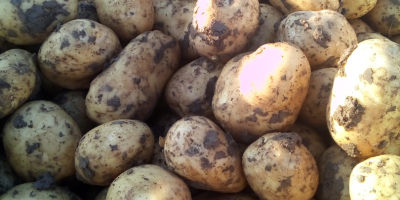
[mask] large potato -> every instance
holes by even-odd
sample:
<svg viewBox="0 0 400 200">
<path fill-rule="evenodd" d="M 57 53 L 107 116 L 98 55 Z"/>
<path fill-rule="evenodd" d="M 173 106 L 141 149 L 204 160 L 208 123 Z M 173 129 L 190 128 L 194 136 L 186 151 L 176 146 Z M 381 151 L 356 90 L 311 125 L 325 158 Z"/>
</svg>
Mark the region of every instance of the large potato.
<svg viewBox="0 0 400 200">
<path fill-rule="evenodd" d="M 343 15 L 338 12 L 329 10 L 324 10 L 320 11 L 297 11 L 286 16 L 279 24 L 277 30 L 277 41 L 283 41 L 293 43 L 302 49 L 310 63 L 312 70 L 323 68 L 336 67 L 339 59 L 343 51 L 352 45 L 357 44 L 357 37 L 354 30 Z"/>
<path fill-rule="evenodd" d="M 56 31 L 51 34 L 42 45 L 38 54 L 39 66 L 44 77 L 55 84 L 68 89 L 88 89 L 92 80 L 103 70 L 103 65 L 120 52 L 121 46 L 118 38 L 112 30 L 105 26 L 92 20 L 82 19 L 78 19 L 69 22 L 63 25 Z"/>
<path fill-rule="evenodd" d="M 81 200 L 81 198 L 64 187 L 56 186 L 55 187 L 50 189 L 42 190 L 35 188 L 34 183 L 30 182 L 28 182 L 16 186 L 7 191 L 6 193 L 1 196 L 0 195 L 0 200 L 8 200 L 12 199 L 25 200 Z"/>
<path fill-rule="evenodd" d="M 377 0 L 342 0 L 339 8 L 338 11 L 342 14 L 348 19 L 354 19 L 359 18 L 363 16 L 373 9 L 377 2 Z"/>
<path fill-rule="evenodd" d="M 74 161 L 74 153 L 80 139 L 81 135 L 79 128 L 75 122 L 61 107 L 54 103 L 42 100 L 28 102 L 16 110 L 8 119 L 3 130 L 3 142 L 8 161 L 19 176 L 25 181 L 35 181 L 42 173 L 50 173 L 57 182 L 69 176 L 73 176 L 75 172 Z"/>
<path fill-rule="evenodd" d="M 22 45 L 40 44 L 45 40 L 58 25 L 67 22 L 76 18 L 78 7 L 78 0 L 11 0 L 9 1 L 0 1 L 0 37 L 4 37 L 8 41 L 15 44 Z"/>
<path fill-rule="evenodd" d="M 376 4 L 372 10 L 366 14 L 363 18 L 375 31 L 377 31 L 386 36 L 391 36 L 395 35 L 400 34 L 400 0 L 378 0 Z"/>
<path fill-rule="evenodd" d="M 261 199 L 276 200 L 308 200 L 312 198 L 317 190 L 319 174 L 316 162 L 310 152 L 302 143 L 301 138 L 297 133 L 291 132 L 285 132 L 281 133 L 270 133 L 263 136 L 247 147 L 243 155 L 243 168 L 248 182 L 250 186 Z"/>
<path fill-rule="evenodd" d="M 75 153 L 75 166 L 77 178 L 81 181 L 85 183 L 94 185 L 107 186 L 119 175 L 126 170 L 134 166 L 149 163 L 153 153 L 154 139 L 151 129 L 144 123 L 139 121 L 126 119 L 124 120 L 116 120 L 105 123 L 96 127 L 83 136 L 80 141 Z"/>
<path fill-rule="evenodd" d="M 20 49 L 12 49 L 0 54 L 0 119 L 8 115 L 24 103 L 29 97 L 33 93 L 37 76 L 37 69 L 32 54 L 27 51 Z"/>
<path fill-rule="evenodd" d="M 380 155 L 391 142 L 400 132 L 399 120 L 400 116 L 400 94 L 398 91 L 400 87 L 399 75 L 400 73 L 400 59 L 399 55 L 400 51 L 400 45 L 389 40 L 383 39 L 372 39 L 361 42 L 351 51 L 344 55 L 333 83 L 331 96 L 327 109 L 327 114 L 328 126 L 331 134 L 336 143 L 346 151 L 351 157 L 367 158 L 373 156 Z"/>
<path fill-rule="evenodd" d="M 310 75 L 311 74 L 309 62 L 303 52 L 297 47 L 288 43 L 273 43 L 263 45 L 254 52 L 239 55 L 229 61 L 224 67 L 217 82 L 212 104 L 213 111 L 216 118 L 223 128 L 233 136 L 238 143 L 250 144 L 263 135 L 268 132 L 279 131 L 286 131 L 295 121 L 308 91 Z"/>
<path fill-rule="evenodd" d="M 278 9 L 285 14 L 289 14 L 298 11 L 316 11 L 325 10 L 327 9 L 337 11 L 340 6 L 341 1 L 333 0 L 269 0 L 272 6 L 273 6 Z"/>
<path fill-rule="evenodd" d="M 144 121 L 151 115 L 159 99 L 166 84 L 175 71 L 178 69 L 180 56 L 180 48 L 177 42 L 170 36 L 168 36 L 156 30 L 144 33 L 134 39 L 127 45 L 110 66 L 106 69 L 91 82 L 90 88 L 86 98 L 87 115 L 91 119 L 99 124 L 118 119 L 135 119 Z"/>
<path fill-rule="evenodd" d="M 167 200 L 173 199 L 186 200 L 192 200 L 191 195 L 187 186 L 181 179 L 171 172 L 160 167 L 159 166 L 147 164 L 131 168 L 127 170 L 120 175 L 113 181 L 108 190 L 107 196 L 106 200 L 135 199 Z"/>
<path fill-rule="evenodd" d="M 247 184 L 242 169 L 240 153 L 236 144 L 229 134 L 224 133 L 213 121 L 201 116 L 187 116 L 178 121 L 170 128 L 166 137 L 164 148 L 164 152 L 167 164 L 170 169 L 187 180 L 188 185 L 197 188 L 226 193 L 235 193 L 241 191 Z"/>
</svg>

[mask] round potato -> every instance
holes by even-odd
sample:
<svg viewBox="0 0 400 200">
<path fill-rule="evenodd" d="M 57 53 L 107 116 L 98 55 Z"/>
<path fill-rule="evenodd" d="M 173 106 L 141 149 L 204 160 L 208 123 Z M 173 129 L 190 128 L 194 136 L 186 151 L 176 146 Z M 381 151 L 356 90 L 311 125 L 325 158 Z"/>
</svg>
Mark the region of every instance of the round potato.
<svg viewBox="0 0 400 200">
<path fill-rule="evenodd" d="M 184 182 L 173 173 L 158 166 L 148 164 L 131 168 L 127 170 L 120 175 L 113 181 L 108 190 L 107 196 L 106 200 L 134 199 L 140 199 L 163 200 L 172 199 L 187 200 L 191 200 L 191 195 L 187 186 Z"/>
<path fill-rule="evenodd" d="M 108 122 L 96 127 L 83 136 L 80 141 L 75 153 L 75 163 L 76 175 L 79 180 L 85 183 L 94 185 L 107 186 L 119 175 L 126 170 L 134 166 L 149 163 L 153 154 L 154 138 L 150 128 L 144 123 L 139 121 L 126 119 L 121 119 Z"/>
<path fill-rule="evenodd" d="M 3 130 L 3 142 L 8 161 L 19 176 L 25 181 L 35 181 L 42 173 L 50 173 L 57 182 L 69 176 L 74 175 L 75 171 L 74 162 L 74 153 L 80 139 L 81 135 L 79 128 L 75 122 L 61 107 L 54 103 L 42 100 L 32 101 L 23 105 L 14 112 L 8 119 Z"/>
<path fill-rule="evenodd" d="M 359 18 L 355 18 L 357 19 L 348 19 L 348 21 L 354 30 L 356 34 L 364 32 L 374 32 L 374 30 L 366 23 L 361 19 Z"/>
<path fill-rule="evenodd" d="M 297 11 L 286 16 L 279 24 L 277 30 L 277 41 L 282 41 L 289 42 L 298 46 L 305 53 L 313 71 L 322 68 L 336 67 L 339 59 L 343 51 L 349 47 L 357 44 L 357 37 L 355 32 L 344 16 L 338 12 L 329 10 L 324 10 L 320 11 Z"/>
<path fill-rule="evenodd" d="M 27 51 L 20 49 L 12 49 L 0 54 L 0 119 L 3 118 L 13 112 L 25 102 L 33 92 L 35 88 L 35 84 L 37 81 L 37 69 L 32 54 Z"/>
<path fill-rule="evenodd" d="M 60 29 L 51 34 L 42 45 L 38 54 L 39 66 L 44 77 L 55 84 L 68 89 L 88 89 L 92 80 L 103 70 L 103 65 L 121 51 L 121 46 L 118 38 L 112 30 L 105 26 L 92 20 L 82 19 L 78 19 L 69 22 L 61 26 Z"/>
<path fill-rule="evenodd" d="M 12 199 L 27 200 L 81 200 L 81 198 L 74 193 L 64 188 L 59 186 L 54 186 L 56 187 L 44 190 L 43 190 L 35 188 L 34 183 L 32 182 L 28 182 L 16 186 L 7 191 L 6 193 L 1 196 L 0 195 L 0 200 L 8 200 Z"/>
<path fill-rule="evenodd" d="M 379 0 L 370 12 L 369 12 L 362 18 L 375 30 L 386 36 L 391 36 L 395 35 L 400 34 L 400 0 Z"/>
<path fill-rule="evenodd" d="M 319 175 L 317 165 L 315 160 L 309 151 L 302 143 L 301 138 L 297 133 L 291 132 L 283 132 L 281 133 L 269 133 L 261 137 L 253 143 L 249 145 L 243 155 L 242 161 L 245 175 L 250 186 L 253 190 L 261 199 L 276 200 L 307 200 L 312 198 L 317 190 Z"/>
<path fill-rule="evenodd" d="M 337 11 L 340 6 L 341 1 L 333 0 L 269 0 L 272 6 L 273 6 L 278 9 L 283 13 L 285 14 L 289 14 L 298 11 L 313 11 L 328 10 L 332 10 Z"/>
<path fill-rule="evenodd" d="M 1 155 L 0 156 L 0 196 L 6 192 L 11 188 L 21 183 L 21 182 L 20 178 L 16 175 L 11 166 L 8 162 L 6 158 Z"/>
<path fill-rule="evenodd" d="M 235 193 L 241 191 L 247 184 L 242 169 L 240 153 L 236 143 L 231 136 L 225 133 L 212 121 L 202 116 L 187 116 L 176 122 L 169 130 L 165 141 L 164 152 L 167 164 L 170 169 L 187 180 L 187 184 L 195 188 L 227 193 Z"/>
<path fill-rule="evenodd" d="M 29 45 L 42 43 L 58 25 L 69 21 L 75 19 L 77 15 L 78 5 L 78 0 L 11 0 L 9 1 L 0 1 L 0 36 L 12 43 L 20 45 Z"/>
<path fill-rule="evenodd" d="M 293 125 L 298 115 L 308 90 L 311 71 L 309 63 L 303 52 L 297 47 L 288 43 L 277 43 L 265 44 L 252 53 L 245 53 L 237 56 L 230 60 L 224 67 L 217 82 L 212 104 L 213 111 L 216 118 L 224 130 L 231 134 L 238 143 L 249 144 L 253 142 L 266 133 L 277 131 L 286 131 Z"/>
<path fill-rule="evenodd" d="M 339 8 L 338 11 L 348 19 L 352 19 L 359 18 L 363 16 L 373 9 L 377 2 L 377 0 L 342 0 Z"/>
</svg>

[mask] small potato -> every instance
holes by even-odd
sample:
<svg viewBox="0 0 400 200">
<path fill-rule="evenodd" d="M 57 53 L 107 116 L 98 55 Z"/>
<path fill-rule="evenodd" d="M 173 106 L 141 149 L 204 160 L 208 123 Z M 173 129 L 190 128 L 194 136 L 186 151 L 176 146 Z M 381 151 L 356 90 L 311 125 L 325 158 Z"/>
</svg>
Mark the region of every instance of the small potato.
<svg viewBox="0 0 400 200">
<path fill-rule="evenodd" d="M 81 137 L 81 133 L 76 123 L 61 107 L 54 103 L 42 100 L 38 100 L 26 103 L 16 110 L 8 119 L 3 130 L 3 142 L 8 161 L 19 176 L 25 181 L 35 181 L 42 173 L 50 173 L 57 182 L 69 176 L 73 176 L 75 172 L 74 161 L 74 153 L 79 141 Z"/>
<path fill-rule="evenodd" d="M 338 12 L 329 10 L 324 10 L 320 11 L 297 11 L 286 16 L 279 24 L 277 30 L 277 41 L 282 41 L 289 42 L 299 47 L 305 53 L 313 71 L 322 68 L 336 67 L 339 59 L 343 51 L 349 47 L 357 44 L 357 37 L 354 30 L 343 15 Z"/>
<path fill-rule="evenodd" d="M 378 156 L 372 157 L 357 164 L 353 169 L 350 176 L 349 184 L 350 199 L 377 200 L 396 199 L 400 199 L 400 188 L 397 186 L 400 182 L 400 156 L 394 155 L 382 155 Z"/>
<path fill-rule="evenodd" d="M 256 141 L 248 146 L 243 155 L 243 169 L 250 186 L 253 190 L 261 199 L 276 200 L 308 200 L 312 198 L 317 190 L 319 175 L 317 165 L 315 160 L 309 151 L 302 143 L 301 138 L 297 133 L 291 132 L 285 132 L 281 133 L 269 133 L 261 137 Z"/>
<path fill-rule="evenodd" d="M 93 185 L 106 186 L 110 185 L 113 180 L 124 171 L 132 167 L 150 162 L 151 157 L 153 153 L 154 138 L 150 128 L 144 123 L 139 121 L 126 119 L 122 120 L 116 120 L 105 123 L 96 127 L 83 136 L 80 141 L 75 153 L 75 163 L 76 175 L 79 180 L 85 183 Z"/>
<path fill-rule="evenodd" d="M 389 37 L 395 35 L 400 34 L 400 0 L 378 0 L 376 4 L 372 10 L 366 14 L 363 18 L 367 24 L 371 26 L 374 30 L 379 32 L 384 35 Z"/>
<path fill-rule="evenodd" d="M 96 4 L 97 13 L 101 23 L 102 24 L 112 29 L 118 36 L 122 43 L 127 43 L 131 40 L 144 32 L 152 30 L 154 22 L 154 15 L 153 0 L 94 0 L 95 6 Z"/>
<path fill-rule="evenodd" d="M 303 52 L 297 47 L 291 44 L 282 42 L 263 45 L 255 51 L 239 55 L 230 60 L 224 67 L 217 82 L 215 92 L 212 103 L 213 112 L 217 120 L 221 125 L 223 129 L 233 136 L 236 141 L 247 145 L 253 142 L 266 133 L 277 131 L 286 131 L 294 124 L 307 93 L 309 85 L 310 76 L 311 72 L 309 63 Z"/>
<path fill-rule="evenodd" d="M 366 23 L 361 19 L 359 18 L 355 18 L 357 19 L 348 19 L 348 21 L 354 30 L 356 34 L 364 32 L 374 32 L 374 30 Z"/>
<path fill-rule="evenodd" d="M 204 116 L 210 119 L 214 118 L 211 104 L 215 89 L 215 85 L 223 67 L 223 64 L 217 64 L 206 58 L 202 56 L 202 58 L 197 59 L 179 69 L 171 78 L 166 86 L 165 91 L 166 100 L 170 108 L 176 112 L 181 117 L 188 115 L 197 115 Z"/>
<path fill-rule="evenodd" d="M 27 51 L 20 49 L 12 49 L 0 54 L 0 119 L 8 115 L 14 111 L 24 103 L 34 91 L 37 78 L 37 69 L 32 54 Z"/>
<path fill-rule="evenodd" d="M 0 196 L 6 192 L 11 188 L 21 183 L 21 182 L 20 178 L 16 175 L 11 166 L 8 162 L 6 158 L 1 155 L 0 156 Z"/>
<path fill-rule="evenodd" d="M 78 0 L 11 0 L 9 1 L 0 1 L 0 37 L 4 38 L 9 42 L 20 45 L 29 45 L 42 43 L 58 25 L 69 21 L 75 19 L 77 15 L 78 5 Z"/>
<path fill-rule="evenodd" d="M 285 14 L 289 14 L 298 11 L 313 11 L 330 10 L 337 11 L 340 6 L 341 1 L 333 0 L 269 0 L 272 6 L 273 6 Z"/>
<path fill-rule="evenodd" d="M 33 182 L 28 182 L 16 186 L 7 191 L 6 193 L 1 196 L 0 195 L 0 200 L 8 200 L 12 199 L 25 200 L 81 200 L 81 198 L 75 194 L 68 190 L 63 187 L 57 186 L 53 188 L 44 190 L 36 189 Z"/>
<path fill-rule="evenodd" d="M 51 34 L 42 45 L 38 54 L 39 66 L 44 77 L 55 84 L 68 89 L 88 89 L 92 80 L 103 70 L 103 65 L 113 57 L 117 55 L 121 50 L 121 46 L 117 36 L 112 30 L 105 26 L 92 20 L 82 19 L 78 19 L 69 22 L 61 26 L 60 29 Z"/>
<path fill-rule="evenodd" d="M 240 153 L 236 143 L 229 134 L 224 133 L 217 125 L 207 118 L 200 116 L 187 116 L 176 122 L 169 130 L 165 141 L 164 152 L 167 164 L 170 169 L 187 180 L 188 185 L 200 189 L 204 189 L 218 192 L 229 193 L 235 193 L 241 191 L 247 184 L 242 169 Z"/>
<path fill-rule="evenodd" d="M 113 181 L 108 190 L 107 196 L 106 200 L 135 199 L 167 200 L 171 199 L 192 200 L 191 195 L 187 186 L 184 182 L 173 173 L 158 166 L 147 164 L 131 168 L 127 170 L 120 175 Z"/>
<path fill-rule="evenodd" d="M 388 39 L 388 38 L 378 33 L 373 33 L 365 32 L 363 33 L 358 33 L 357 35 L 357 39 L 359 43 L 365 40 L 372 39 Z"/>
<path fill-rule="evenodd" d="M 349 188 L 349 181 L 350 175 L 353 169 L 358 162 L 356 159 L 351 157 L 337 145 L 333 145 L 326 150 L 322 155 L 318 163 L 319 173 L 319 184 L 316 196 L 317 196 L 319 200 L 327 200 L 350 199 Z"/>
<path fill-rule="evenodd" d="M 348 19 L 354 19 L 359 18 L 363 16 L 373 9 L 377 2 L 377 0 L 342 0 L 339 8 L 338 11 Z"/>
</svg>

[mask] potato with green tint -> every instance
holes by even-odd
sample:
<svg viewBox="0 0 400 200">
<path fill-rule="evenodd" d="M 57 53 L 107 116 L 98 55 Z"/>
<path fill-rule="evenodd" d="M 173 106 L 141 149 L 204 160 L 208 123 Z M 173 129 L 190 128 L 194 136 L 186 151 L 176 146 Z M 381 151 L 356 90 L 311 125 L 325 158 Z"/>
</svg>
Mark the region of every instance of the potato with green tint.
<svg viewBox="0 0 400 200">
<path fill-rule="evenodd" d="M 35 184 L 32 182 L 28 182 L 16 186 L 7 191 L 6 193 L 0 196 L 0 200 L 18 199 L 21 200 L 81 200 L 81 198 L 67 189 L 63 187 L 59 186 L 55 186 L 54 188 L 43 190 L 35 188 Z"/>
</svg>

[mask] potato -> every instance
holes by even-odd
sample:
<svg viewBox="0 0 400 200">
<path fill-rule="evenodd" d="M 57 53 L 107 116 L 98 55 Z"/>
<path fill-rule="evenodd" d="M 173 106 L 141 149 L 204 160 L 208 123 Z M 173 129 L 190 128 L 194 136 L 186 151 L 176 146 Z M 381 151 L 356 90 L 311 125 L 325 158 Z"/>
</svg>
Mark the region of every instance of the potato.
<svg viewBox="0 0 400 200">
<path fill-rule="evenodd" d="M 371 11 L 366 14 L 363 18 L 368 25 L 369 25 L 375 30 L 386 36 L 391 36 L 395 35 L 400 34 L 400 1 L 396 0 L 379 0 Z"/>
<path fill-rule="evenodd" d="M 57 182 L 69 176 L 74 175 L 75 171 L 74 164 L 74 152 L 81 137 L 81 133 L 76 123 L 61 107 L 54 103 L 42 100 L 37 100 L 26 103 L 16 110 L 8 119 L 3 130 L 3 142 L 8 161 L 19 176 L 25 181 L 34 181 L 43 173 L 49 173 L 54 177 Z"/>
<path fill-rule="evenodd" d="M 329 0 L 303 0 L 299 1 L 293 0 L 269 0 L 272 6 L 273 6 L 285 14 L 289 14 L 298 11 L 316 11 L 325 10 L 327 9 L 337 11 L 340 6 L 341 1 Z"/>
<path fill-rule="evenodd" d="M 152 30 L 154 22 L 154 15 L 153 0 L 130 0 L 132 1 L 124 0 L 94 0 L 96 7 L 98 16 L 102 24 L 112 29 L 118 36 L 122 43 L 127 43 L 131 40 L 144 32 Z"/>
<path fill-rule="evenodd" d="M 6 191 L 15 186 L 21 183 L 21 182 L 20 178 L 16 175 L 11 166 L 8 162 L 6 158 L 1 155 L 0 156 L 0 195 L 4 194 Z"/>
<path fill-rule="evenodd" d="M 213 192 L 208 191 L 204 192 L 199 195 L 194 196 L 193 199 L 194 200 L 257 200 L 259 199 L 255 197 L 248 194 L 242 193 L 236 193 L 228 194 Z"/>
<path fill-rule="evenodd" d="M 100 22 L 100 20 L 97 13 L 96 7 L 94 3 L 94 1 L 88 0 L 79 0 L 78 5 L 78 11 L 76 19 L 87 19 L 92 20 L 98 22 Z"/>
<path fill-rule="evenodd" d="M 357 164 L 353 169 L 350 176 L 349 183 L 350 199 L 378 200 L 389 199 L 399 199 L 400 195 L 399 188 L 397 187 L 400 180 L 400 156 L 394 155 L 382 155 L 378 156 L 372 157 Z"/>
<path fill-rule="evenodd" d="M 365 40 L 372 39 L 388 39 L 388 38 L 378 33 L 373 33 L 365 32 L 363 33 L 358 33 L 357 35 L 357 39 L 359 43 Z"/>
<path fill-rule="evenodd" d="M 327 129 L 326 114 L 326 108 L 328 103 L 332 88 L 334 78 L 337 72 L 337 68 L 324 68 L 313 71 L 311 74 L 310 82 L 308 92 L 300 111 L 298 118 L 300 120 L 311 127 L 317 130 L 323 130 Z"/>
<path fill-rule="evenodd" d="M 366 23 L 361 19 L 359 18 L 355 18 L 357 19 L 348 19 L 348 21 L 354 30 L 356 34 L 364 32 L 374 32 L 374 30 Z"/>
<path fill-rule="evenodd" d="M 88 89 L 92 80 L 103 70 L 103 65 L 113 57 L 117 55 L 121 50 L 121 46 L 115 33 L 107 27 L 94 21 L 85 19 L 77 19 L 62 25 L 60 29 L 51 34 L 42 45 L 38 54 L 39 67 L 44 77 L 55 84 L 68 89 Z"/>
<path fill-rule="evenodd" d="M 283 15 L 280 11 L 275 8 L 274 7 L 267 4 L 260 4 L 260 12 L 258 29 L 256 31 L 254 36 L 252 37 L 247 45 L 247 51 L 255 51 L 261 46 L 268 43 L 274 43 L 276 40 L 276 34 L 274 30 L 274 27 L 275 23 L 276 23 L 282 19 Z"/>
<path fill-rule="evenodd" d="M 322 155 L 318 163 L 319 173 L 319 184 L 316 196 L 317 196 L 319 200 L 325 200 L 350 199 L 349 188 L 349 181 L 350 175 L 352 170 L 358 162 L 355 158 L 351 157 L 337 145 L 333 145 L 326 150 Z"/>
<path fill-rule="evenodd" d="M 236 143 L 229 134 L 224 133 L 213 121 L 201 116 L 186 116 L 174 124 L 169 130 L 165 141 L 164 152 L 167 164 L 170 169 L 187 180 L 187 184 L 195 188 L 227 193 L 235 193 L 241 191 L 247 184 L 242 169 L 240 153 Z"/>
<path fill-rule="evenodd" d="M 0 200 L 18 199 L 21 200 L 81 200 L 81 198 L 75 194 L 64 188 L 59 186 L 55 186 L 54 188 L 44 190 L 36 189 L 33 182 L 28 182 L 16 186 L 7 191 L 6 193 L 1 196 L 0 195 Z"/>
<path fill-rule="evenodd" d="M 0 1 L 0 36 L 12 43 L 20 45 L 26 45 L 39 44 L 43 42 L 59 24 L 67 22 L 76 18 L 78 7 L 78 0 L 37 0 L 33 1 L 29 0 L 13 0 L 11 1 Z"/>
<path fill-rule="evenodd" d="M 317 189 L 319 175 L 317 165 L 315 160 L 309 151 L 302 143 L 301 138 L 297 133 L 291 132 L 283 132 L 281 133 L 276 132 L 269 133 L 261 137 L 253 143 L 249 145 L 243 155 L 242 159 L 244 172 L 247 180 L 250 186 L 253 190 L 261 199 L 276 200 L 308 200 L 313 197 Z"/>
<path fill-rule="evenodd" d="M 197 1 L 194 10 L 192 24 L 190 28 L 190 42 L 197 53 L 214 61 L 226 62 L 233 57 L 245 50 L 246 45 L 255 32 L 258 26 L 260 9 L 259 2 L 258 0 L 237 1 L 207 0 L 203 0 L 201 1 Z"/>
<path fill-rule="evenodd" d="M 0 54 L 0 119 L 3 118 L 11 113 L 25 102 L 34 91 L 35 83 L 37 78 L 36 76 L 37 70 L 32 54 L 27 51 L 20 49 L 12 49 Z"/>
<path fill-rule="evenodd" d="M 400 49 L 399 45 L 389 40 L 377 39 L 370 39 L 359 43 L 353 50 L 349 49 L 347 53 L 343 57 L 333 84 L 330 99 L 327 108 L 327 116 L 328 126 L 331 134 L 336 143 L 348 153 L 352 157 L 364 158 L 380 155 L 391 142 L 400 132 L 399 120 L 400 116 L 400 111 L 398 108 L 400 97 L 400 93 L 398 93 L 400 86 L 399 76 L 400 72 L 400 59 L 399 55 Z"/>
<path fill-rule="evenodd" d="M 170 108 L 176 112 L 181 117 L 188 115 L 197 115 L 204 116 L 210 119 L 214 118 L 211 105 L 215 90 L 215 86 L 224 64 L 217 64 L 213 62 L 205 57 L 202 57 L 191 62 L 179 69 L 171 78 L 166 86 L 165 91 L 166 100 Z"/>
<path fill-rule="evenodd" d="M 164 88 L 169 79 L 179 67 L 180 52 L 180 48 L 177 42 L 170 36 L 168 36 L 156 30 L 144 33 L 134 39 L 127 45 L 110 66 L 106 69 L 91 82 L 90 88 L 86 98 L 87 113 L 90 119 L 100 124 L 117 119 L 134 119 L 144 121 L 151 115 Z"/>
<path fill-rule="evenodd" d="M 344 50 L 352 45 L 357 45 L 357 37 L 354 30 L 343 15 L 335 11 L 327 10 L 323 10 L 321 11 L 298 11 L 287 15 L 285 19 L 282 20 L 277 29 L 277 41 L 283 41 L 292 43 L 298 46 L 305 53 L 313 71 L 322 68 L 336 67 L 341 54 Z"/>
<path fill-rule="evenodd" d="M 151 165 L 147 164 L 131 168 L 127 170 L 117 177 L 110 186 L 107 195 L 107 200 L 134 199 L 166 200 L 170 199 L 191 200 L 191 195 L 187 186 L 184 182 L 173 173 L 155 165 Z"/>
<path fill-rule="evenodd" d="M 224 67 L 217 82 L 212 104 L 213 111 L 216 118 L 224 130 L 231 134 L 238 143 L 249 144 L 268 132 L 279 131 L 286 131 L 294 124 L 307 93 L 311 71 L 309 63 L 303 52 L 297 47 L 288 43 L 276 43 L 266 44 L 262 46 L 255 51 L 239 55 L 229 61 Z"/>
<path fill-rule="evenodd" d="M 359 18 L 363 16 L 373 9 L 377 2 L 377 0 L 345 0 L 341 1 L 338 11 L 348 19 L 354 19 Z"/>
<path fill-rule="evenodd" d="M 150 162 L 153 152 L 154 138 L 150 128 L 144 123 L 139 121 L 126 119 L 121 119 L 108 122 L 96 127 L 83 136 L 79 143 L 75 153 L 75 166 L 77 179 L 88 184 L 103 186 L 108 186 L 119 175 L 126 170 L 132 167 Z"/>
</svg>

